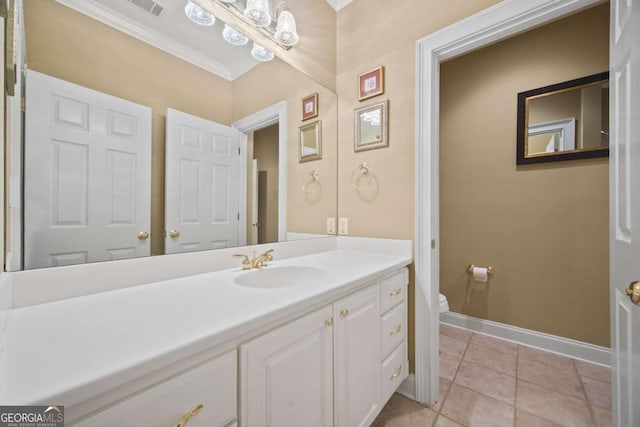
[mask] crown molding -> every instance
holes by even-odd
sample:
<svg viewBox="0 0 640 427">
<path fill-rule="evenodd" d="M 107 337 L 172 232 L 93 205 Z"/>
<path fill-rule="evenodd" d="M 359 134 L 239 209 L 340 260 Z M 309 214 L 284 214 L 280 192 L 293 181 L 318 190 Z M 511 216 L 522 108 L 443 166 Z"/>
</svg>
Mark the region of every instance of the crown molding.
<svg viewBox="0 0 640 427">
<path fill-rule="evenodd" d="M 114 13 L 103 6 L 93 1 L 83 0 L 55 0 L 60 4 L 64 5 L 142 41 L 168 53 L 227 80 L 233 80 L 236 76 L 230 71 L 229 67 L 202 54 L 161 34 L 146 28 L 142 28 L 132 20 Z"/>
<path fill-rule="evenodd" d="M 327 1 L 336 12 L 340 11 L 340 10 L 348 5 L 355 0 L 327 0 Z"/>
</svg>

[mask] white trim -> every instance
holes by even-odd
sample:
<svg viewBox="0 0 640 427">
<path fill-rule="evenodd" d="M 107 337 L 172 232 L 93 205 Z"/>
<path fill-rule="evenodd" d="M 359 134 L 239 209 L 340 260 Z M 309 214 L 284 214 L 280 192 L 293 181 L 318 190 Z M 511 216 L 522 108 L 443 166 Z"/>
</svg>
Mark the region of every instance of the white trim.
<svg viewBox="0 0 640 427">
<path fill-rule="evenodd" d="M 415 375 L 411 372 L 406 379 L 402 382 L 396 391 L 399 394 L 411 400 L 416 400 L 415 395 Z"/>
<path fill-rule="evenodd" d="M 339 11 L 354 1 L 355 0 L 327 0 L 327 1 L 332 8 L 337 12 Z"/>
<path fill-rule="evenodd" d="M 181 59 L 230 81 L 237 77 L 229 67 L 202 54 L 161 34 L 144 27 L 130 19 L 115 13 L 111 10 L 100 4 L 93 1 L 81 0 L 55 0 L 59 3 L 64 5 L 142 41 Z"/>
<path fill-rule="evenodd" d="M 287 139 L 288 133 L 287 110 L 287 105 L 286 101 L 282 101 L 234 122 L 232 126 L 245 134 L 271 125 L 277 123 L 279 124 L 279 162 L 278 166 L 279 172 L 278 205 L 278 241 L 286 241 L 287 207 Z"/>
<path fill-rule="evenodd" d="M 238 226 L 239 246 L 246 246 L 248 237 L 247 234 L 247 223 L 249 215 L 247 203 L 248 183 L 247 138 L 247 134 L 245 133 L 239 132 L 239 178 L 238 176 L 239 184 L 239 211 Z"/>
<path fill-rule="evenodd" d="M 560 151 L 576 150 L 575 138 L 576 120 L 575 118 L 568 118 L 566 119 L 558 120 L 547 122 L 529 125 L 528 130 L 528 135 L 529 137 L 537 135 L 560 132 L 559 142 L 557 147 L 555 146 L 551 148 L 557 148 Z M 536 152 L 532 154 L 526 153 L 527 156 L 535 156 Z M 553 149 L 551 151 L 547 147 L 547 152 L 555 152 Z"/>
<path fill-rule="evenodd" d="M 439 180 L 439 108 L 440 62 L 469 52 L 533 28 L 550 21 L 602 2 L 601 0 L 504 0 L 489 8 L 417 41 L 416 48 L 416 115 L 415 164 L 415 258 L 416 344 L 416 400 L 432 405 L 438 398 L 438 332 L 439 314 L 438 305 L 439 283 L 439 220 L 438 216 Z M 431 249 L 432 238 L 436 241 L 435 249 Z"/>
<path fill-rule="evenodd" d="M 554 335 L 544 333 L 496 322 L 450 312 L 441 314 L 440 319 L 441 323 L 478 333 L 495 337 L 508 341 L 568 357 L 604 366 L 611 367 L 611 350 L 608 348 Z"/>
</svg>

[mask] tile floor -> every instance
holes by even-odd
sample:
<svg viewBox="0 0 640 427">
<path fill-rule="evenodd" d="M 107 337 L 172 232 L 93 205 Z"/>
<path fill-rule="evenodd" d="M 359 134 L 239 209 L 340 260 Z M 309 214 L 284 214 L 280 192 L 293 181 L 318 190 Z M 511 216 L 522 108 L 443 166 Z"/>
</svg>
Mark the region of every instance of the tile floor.
<svg viewBox="0 0 640 427">
<path fill-rule="evenodd" d="M 611 391 L 609 369 L 460 329 L 441 324 L 440 331 L 440 401 L 430 408 L 418 404 L 397 394 L 393 396 L 372 425 L 376 427 L 409 427 L 418 426 L 455 427 L 464 426 L 509 427 L 579 427 L 584 426 L 611 427 Z"/>
</svg>

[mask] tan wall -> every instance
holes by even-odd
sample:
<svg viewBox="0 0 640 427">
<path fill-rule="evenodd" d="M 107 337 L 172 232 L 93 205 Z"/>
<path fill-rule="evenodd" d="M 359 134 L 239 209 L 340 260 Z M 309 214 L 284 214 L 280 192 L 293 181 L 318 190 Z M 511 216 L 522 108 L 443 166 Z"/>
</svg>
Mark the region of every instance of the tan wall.
<svg viewBox="0 0 640 427">
<path fill-rule="evenodd" d="M 291 232 L 320 234 L 324 233 L 327 217 L 336 215 L 337 186 L 336 181 L 337 157 L 337 102 L 335 94 L 314 81 L 304 74 L 278 59 L 259 66 L 233 81 L 234 106 L 232 118 L 236 120 L 263 109 L 283 100 L 287 102 L 288 127 L 287 166 L 287 230 Z M 317 119 L 322 120 L 322 159 L 303 163 L 299 162 L 299 141 L 298 128 L 303 124 L 308 123 Z M 314 92 L 318 93 L 319 114 L 317 118 L 302 122 L 300 118 L 301 114 L 301 99 Z M 310 177 L 314 170 L 318 171 L 322 192 L 310 196 L 305 194 L 302 186 Z"/>
<path fill-rule="evenodd" d="M 266 221 L 261 221 L 259 231 L 259 243 L 270 243 L 278 241 L 278 173 L 279 169 L 278 160 L 279 126 L 276 124 L 254 132 L 253 143 L 253 158 L 258 160 L 258 171 L 266 173 L 266 193 L 261 195 L 263 199 L 266 203 L 262 207 L 266 209 L 265 216 Z"/>
<path fill-rule="evenodd" d="M 608 262 L 608 158 L 516 167 L 516 96 L 519 92 L 608 70 L 609 6 L 605 4 L 522 35 L 442 64 L 441 70 L 441 137 L 440 160 L 441 197 L 441 290 L 448 298 L 452 311 L 609 347 Z M 488 285 L 471 283 L 465 267 L 472 263 L 478 265 L 491 265 L 496 271 Z"/>
<path fill-rule="evenodd" d="M 407 239 L 414 239 L 414 168 L 415 88 L 415 44 L 418 39 L 456 22 L 498 2 L 498 0 L 452 0 L 445 3 L 435 0 L 408 0 L 393 2 L 382 0 L 356 0 L 337 14 L 337 91 L 339 98 L 339 157 L 338 180 L 340 184 L 338 198 L 339 216 L 348 217 L 350 235 Z M 354 131 L 354 108 L 379 100 L 385 97 L 389 99 L 390 147 L 355 153 L 353 149 Z M 357 74 L 385 65 L 385 95 L 363 102 L 358 102 L 357 87 Z M 368 161 L 380 184 L 374 197 L 360 197 L 350 184 L 351 176 L 358 164 Z M 409 337 L 413 337 L 413 289 L 409 291 Z M 410 362 L 413 367 L 413 340 L 409 339 Z"/>
<path fill-rule="evenodd" d="M 231 83 L 188 63 L 51 0 L 24 1 L 27 54 L 27 64 L 30 69 L 141 104 L 152 108 L 152 122 L 151 254 L 164 254 L 164 209 L 165 115 L 168 107 L 224 124 L 231 124 Z"/>
</svg>

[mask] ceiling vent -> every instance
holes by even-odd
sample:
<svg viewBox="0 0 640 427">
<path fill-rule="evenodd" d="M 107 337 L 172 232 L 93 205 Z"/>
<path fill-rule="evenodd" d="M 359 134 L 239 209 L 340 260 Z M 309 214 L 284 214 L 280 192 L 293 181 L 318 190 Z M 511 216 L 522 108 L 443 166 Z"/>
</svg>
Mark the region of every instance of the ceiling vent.
<svg viewBox="0 0 640 427">
<path fill-rule="evenodd" d="M 164 7 L 152 0 L 127 0 L 134 5 L 155 16 L 160 16 L 164 9 Z"/>
</svg>

